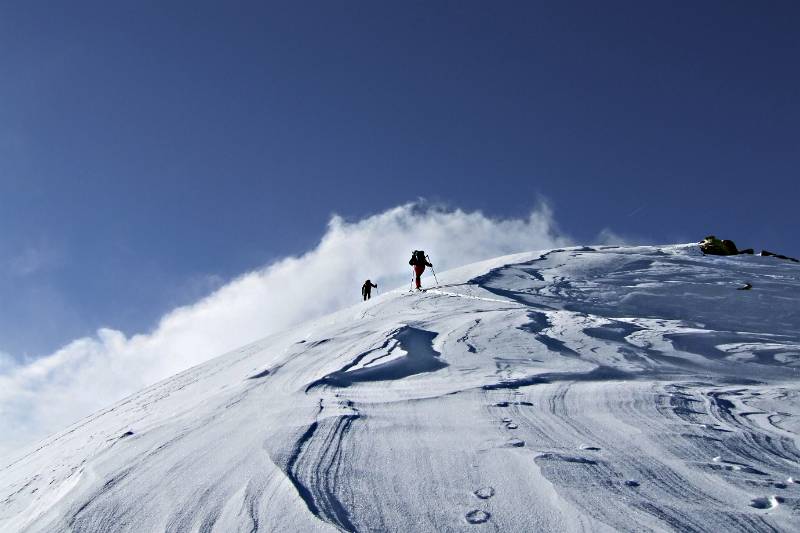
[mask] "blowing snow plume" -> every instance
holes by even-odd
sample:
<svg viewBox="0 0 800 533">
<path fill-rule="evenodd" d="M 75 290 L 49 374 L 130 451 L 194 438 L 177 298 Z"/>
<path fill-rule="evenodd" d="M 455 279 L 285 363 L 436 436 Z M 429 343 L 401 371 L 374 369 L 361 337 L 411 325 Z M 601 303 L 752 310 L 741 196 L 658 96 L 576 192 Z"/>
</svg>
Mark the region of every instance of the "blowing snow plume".
<svg viewBox="0 0 800 533">
<path fill-rule="evenodd" d="M 238 277 L 198 302 L 168 312 L 152 332 L 128 336 L 115 329 L 101 328 L 95 336 L 78 339 L 51 354 L 22 365 L 0 362 L 0 427 L 6 428 L 0 436 L 0 454 L 7 456 L 25 445 L 123 397 L 189 367 L 307 319 L 318 317 L 359 300 L 359 285 L 368 277 L 380 284 L 380 292 L 409 282 L 408 254 L 417 247 L 429 251 L 438 270 L 515 252 L 561 246 L 567 241 L 557 230 L 549 207 L 540 203 L 526 219 L 495 219 L 478 212 L 463 212 L 413 202 L 352 223 L 334 215 L 316 248 L 298 257 L 289 257 Z"/>
</svg>

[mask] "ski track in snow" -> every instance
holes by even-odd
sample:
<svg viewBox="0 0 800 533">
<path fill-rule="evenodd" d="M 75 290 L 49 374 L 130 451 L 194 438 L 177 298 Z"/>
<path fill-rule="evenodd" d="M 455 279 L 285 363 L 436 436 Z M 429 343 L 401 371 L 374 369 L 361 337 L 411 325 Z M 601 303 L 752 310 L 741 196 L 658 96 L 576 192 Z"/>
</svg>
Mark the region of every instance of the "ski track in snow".
<svg viewBox="0 0 800 533">
<path fill-rule="evenodd" d="M 32 447 L 0 467 L 0 530 L 5 531 L 739 531 L 796 531 L 800 518 L 800 330 L 800 266 L 761 256 L 703 257 L 693 246 L 574 248 L 509 256 L 439 274 L 445 285 L 422 293 L 394 292 L 236 350 L 148 388 Z M 754 284 L 751 291 L 734 290 L 745 281 Z"/>
</svg>

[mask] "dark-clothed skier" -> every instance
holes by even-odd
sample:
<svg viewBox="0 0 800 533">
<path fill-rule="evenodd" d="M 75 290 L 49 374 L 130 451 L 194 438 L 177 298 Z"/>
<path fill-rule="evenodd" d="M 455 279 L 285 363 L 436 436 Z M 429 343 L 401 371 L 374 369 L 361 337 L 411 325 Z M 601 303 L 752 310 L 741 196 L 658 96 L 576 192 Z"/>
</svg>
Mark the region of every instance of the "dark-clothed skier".
<svg viewBox="0 0 800 533">
<path fill-rule="evenodd" d="M 377 284 L 372 284 L 371 280 L 367 279 L 362 286 L 362 294 L 364 301 L 365 301 L 371 298 L 371 288 L 378 288 Z"/>
<path fill-rule="evenodd" d="M 420 250 L 416 250 L 411 253 L 413 254 L 408 264 L 414 267 L 416 289 L 421 290 L 421 278 L 426 266 L 434 267 L 427 259 L 424 251 Z"/>
</svg>

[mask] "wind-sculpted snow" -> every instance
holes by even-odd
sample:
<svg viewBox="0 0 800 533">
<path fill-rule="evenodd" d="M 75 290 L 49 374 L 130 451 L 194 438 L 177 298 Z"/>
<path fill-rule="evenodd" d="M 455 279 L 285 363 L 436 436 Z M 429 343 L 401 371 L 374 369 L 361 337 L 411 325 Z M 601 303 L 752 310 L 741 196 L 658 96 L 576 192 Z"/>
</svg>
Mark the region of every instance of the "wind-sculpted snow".
<svg viewBox="0 0 800 533">
<path fill-rule="evenodd" d="M 703 531 L 796 531 L 800 513 L 800 275 L 797 264 L 753 256 L 704 257 L 692 246 L 624 248 L 578 248 L 510 256 L 440 274 L 441 287 L 418 293 L 394 292 L 232 352 L 154 386 L 47 439 L 0 469 L 0 531 Z M 749 281 L 752 290 L 735 290 Z"/>
<path fill-rule="evenodd" d="M 439 354 L 431 347 L 432 340 L 436 337 L 436 333 L 405 326 L 390 336 L 377 352 L 385 352 L 373 357 L 374 350 L 370 350 L 361 354 L 343 368 L 313 383 L 307 388 L 306 393 L 314 386 L 323 385 L 328 385 L 336 387 L 346 387 L 358 382 L 398 380 L 418 373 L 435 371 L 448 365 L 438 359 Z M 383 362 L 378 361 L 388 359 L 396 348 L 403 351 L 405 355 Z M 371 357 L 364 365 L 354 369 L 365 357 Z"/>
</svg>

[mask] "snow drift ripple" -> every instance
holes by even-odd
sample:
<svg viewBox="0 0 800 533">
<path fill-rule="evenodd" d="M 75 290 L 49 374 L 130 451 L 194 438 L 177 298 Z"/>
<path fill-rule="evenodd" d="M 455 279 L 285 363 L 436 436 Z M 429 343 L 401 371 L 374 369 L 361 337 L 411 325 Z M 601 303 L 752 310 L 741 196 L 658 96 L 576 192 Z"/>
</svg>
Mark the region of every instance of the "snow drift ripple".
<svg viewBox="0 0 800 533">
<path fill-rule="evenodd" d="M 513 531 L 629 531 L 652 530 L 733 531 L 792 530 L 800 515 L 800 489 L 794 481 L 800 468 L 800 270 L 796 265 L 759 257 L 702 257 L 690 246 L 621 248 L 568 248 L 501 258 L 440 274 L 443 286 L 421 294 L 396 291 L 241 348 L 161 382 L 43 442 L 36 451 L 0 471 L 0 529 L 11 531 L 140 531 L 144 530 L 201 531 L 464 531 L 482 527 Z M 752 284 L 751 291 L 736 291 L 744 280 Z"/>
</svg>

